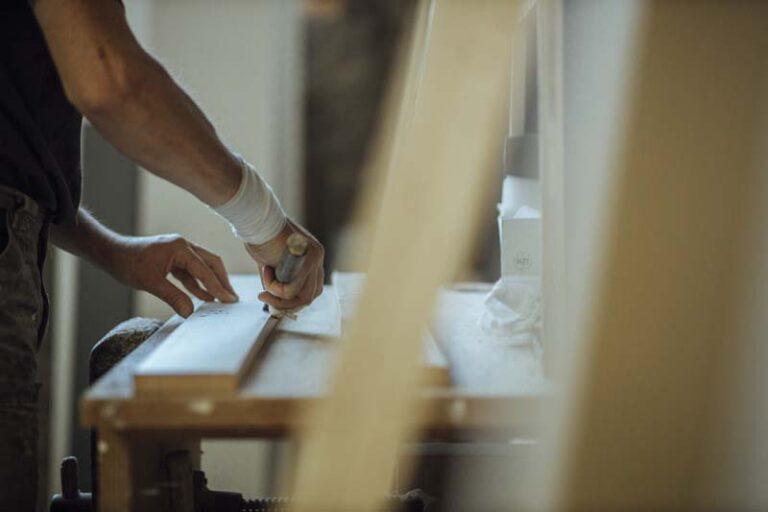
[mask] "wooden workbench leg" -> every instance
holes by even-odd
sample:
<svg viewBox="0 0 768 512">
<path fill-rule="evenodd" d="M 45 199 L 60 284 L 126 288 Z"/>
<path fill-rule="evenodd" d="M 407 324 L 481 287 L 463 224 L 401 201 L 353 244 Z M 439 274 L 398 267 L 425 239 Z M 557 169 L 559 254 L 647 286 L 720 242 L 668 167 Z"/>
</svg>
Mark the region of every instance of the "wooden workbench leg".
<svg viewBox="0 0 768 512">
<path fill-rule="evenodd" d="M 99 441 L 97 446 L 99 470 L 99 485 L 98 506 L 99 512 L 130 512 L 133 498 L 133 482 L 129 440 L 123 435 L 109 428 L 99 428 Z"/>
<path fill-rule="evenodd" d="M 178 510 L 173 506 L 178 506 L 169 494 L 169 476 L 166 465 L 168 455 L 175 452 L 187 452 L 190 469 L 199 469 L 201 460 L 201 440 L 199 436 L 159 436 L 142 435 L 136 432 L 130 434 L 103 425 L 99 430 L 98 452 L 99 478 L 97 499 L 99 512 L 165 512 L 169 510 Z"/>
</svg>

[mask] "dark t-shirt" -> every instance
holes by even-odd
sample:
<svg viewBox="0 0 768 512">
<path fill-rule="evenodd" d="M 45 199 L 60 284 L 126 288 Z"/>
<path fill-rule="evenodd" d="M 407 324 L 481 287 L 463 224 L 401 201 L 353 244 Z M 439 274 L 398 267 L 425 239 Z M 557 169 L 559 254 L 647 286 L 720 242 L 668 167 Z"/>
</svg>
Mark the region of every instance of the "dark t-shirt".
<svg viewBox="0 0 768 512">
<path fill-rule="evenodd" d="M 1 0 L 0 5 L 0 184 L 16 189 L 33 198 L 51 213 L 54 223 L 73 221 L 80 200 L 81 182 L 80 135 L 82 117 L 67 99 L 42 33 L 27 0 Z"/>
</svg>

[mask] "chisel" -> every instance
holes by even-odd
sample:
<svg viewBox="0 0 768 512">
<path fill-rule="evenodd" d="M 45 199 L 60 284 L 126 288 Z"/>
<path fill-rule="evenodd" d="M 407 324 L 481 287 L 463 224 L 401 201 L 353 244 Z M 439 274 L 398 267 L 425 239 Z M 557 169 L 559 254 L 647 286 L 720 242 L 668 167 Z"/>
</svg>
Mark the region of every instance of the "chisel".
<svg viewBox="0 0 768 512">
<path fill-rule="evenodd" d="M 279 263 L 275 270 L 276 280 L 282 284 L 290 283 L 294 278 L 296 273 L 301 266 L 308 250 L 308 240 L 304 235 L 297 233 L 292 233 L 286 241 L 286 247 Z M 284 316 L 291 313 L 280 311 L 270 307 L 265 303 L 263 307 L 263 311 L 271 313 L 262 328 L 255 342 L 258 345 L 255 350 L 254 360 L 259 359 L 263 354 L 270 338 L 272 333 L 280 322 Z"/>
</svg>

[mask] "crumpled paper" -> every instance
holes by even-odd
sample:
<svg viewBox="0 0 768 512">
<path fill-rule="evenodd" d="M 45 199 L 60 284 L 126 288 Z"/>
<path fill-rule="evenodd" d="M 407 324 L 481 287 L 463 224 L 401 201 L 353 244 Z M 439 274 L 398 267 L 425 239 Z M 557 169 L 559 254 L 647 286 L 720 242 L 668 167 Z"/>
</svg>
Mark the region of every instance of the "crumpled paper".
<svg viewBox="0 0 768 512">
<path fill-rule="evenodd" d="M 541 330 L 542 316 L 541 291 L 540 277 L 520 276 L 504 276 L 496 283 L 484 300 L 484 309 L 479 320 L 480 327 L 496 341 L 509 345 L 523 345 L 537 342 Z"/>
</svg>

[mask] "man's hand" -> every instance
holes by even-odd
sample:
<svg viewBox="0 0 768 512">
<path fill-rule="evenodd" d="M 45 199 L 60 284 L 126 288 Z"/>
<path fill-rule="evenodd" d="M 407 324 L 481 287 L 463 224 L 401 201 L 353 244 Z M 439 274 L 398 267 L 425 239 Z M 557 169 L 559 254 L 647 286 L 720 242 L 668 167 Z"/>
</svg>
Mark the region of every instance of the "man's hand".
<svg viewBox="0 0 768 512">
<path fill-rule="evenodd" d="M 292 310 L 309 304 L 322 293 L 324 278 L 323 262 L 324 258 L 324 248 L 306 229 L 289 220 L 282 232 L 276 237 L 265 244 L 257 245 L 246 244 L 246 249 L 251 256 L 259 265 L 262 282 L 265 290 L 259 296 L 260 300 L 280 310 Z M 305 258 L 294 279 L 291 283 L 283 284 L 278 282 L 275 276 L 275 269 L 279 263 L 286 248 L 286 240 L 294 232 L 301 233 L 310 241 Z"/>
<path fill-rule="evenodd" d="M 111 244 L 110 256 L 104 268 L 117 279 L 131 287 L 149 292 L 167 303 L 181 316 L 188 317 L 194 310 L 193 304 L 189 296 L 169 281 L 168 274 L 175 276 L 191 294 L 204 301 L 236 302 L 238 298 L 229 281 L 226 269 L 218 256 L 190 242 L 178 235 L 162 235 L 149 237 L 120 237 Z"/>
<path fill-rule="evenodd" d="M 77 256 L 83 257 L 100 267 L 124 284 L 151 293 L 167 303 L 180 315 L 186 317 L 192 313 L 194 308 L 190 297 L 168 280 L 168 274 L 175 276 L 191 294 L 204 301 L 236 302 L 238 298 L 229 281 L 226 269 L 218 256 L 178 235 L 165 235 L 146 237 L 122 236 L 110 230 L 91 215 L 88 211 L 81 207 L 74 225 L 54 225 L 51 229 L 51 240 L 61 248 Z"/>
</svg>

